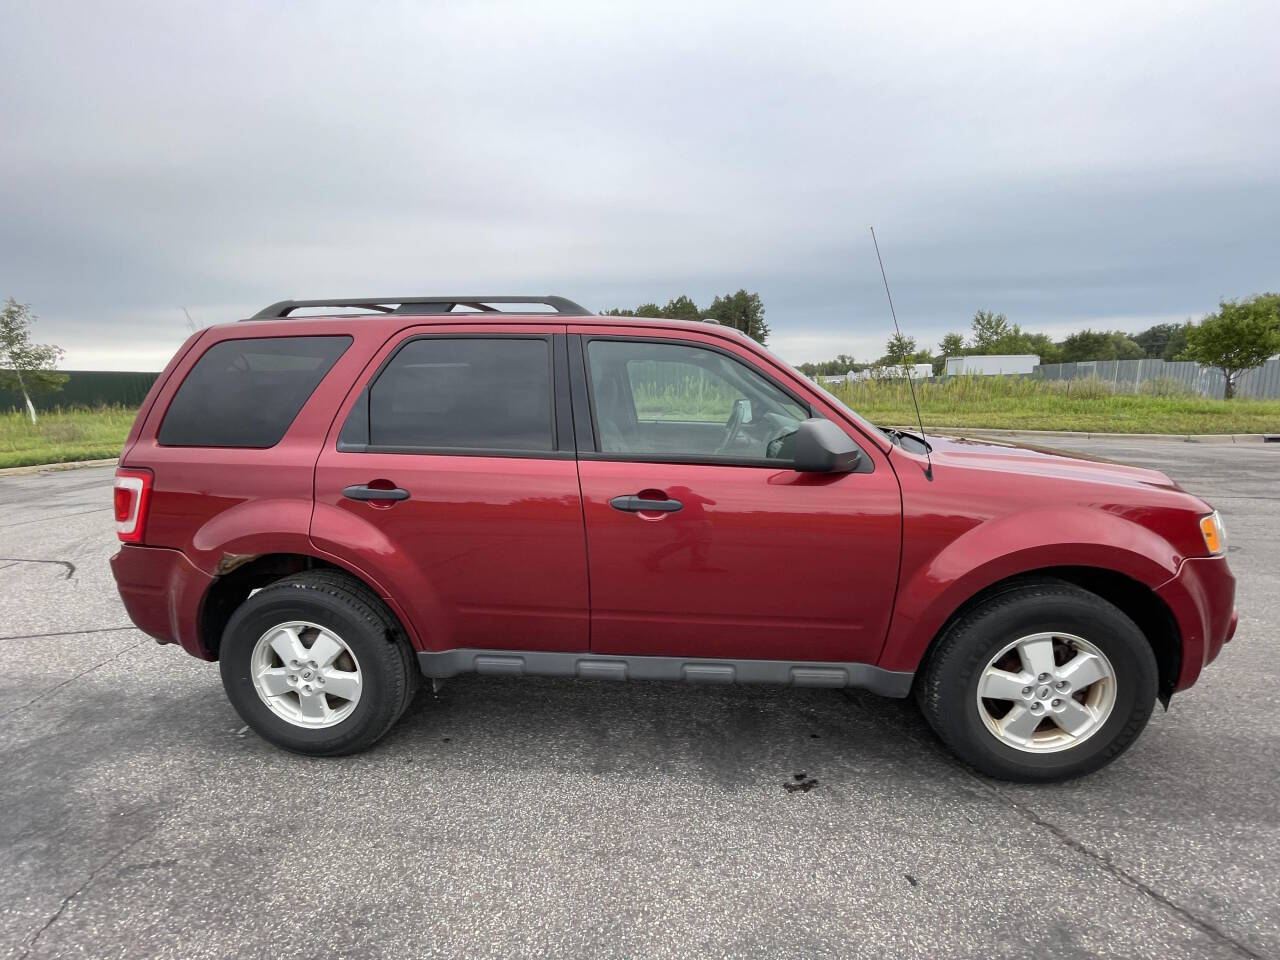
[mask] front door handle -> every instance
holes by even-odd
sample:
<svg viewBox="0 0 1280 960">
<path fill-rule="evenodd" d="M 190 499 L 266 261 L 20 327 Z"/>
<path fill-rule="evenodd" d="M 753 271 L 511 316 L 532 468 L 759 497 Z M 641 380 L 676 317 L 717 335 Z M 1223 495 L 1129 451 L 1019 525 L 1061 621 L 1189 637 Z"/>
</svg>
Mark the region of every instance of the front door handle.
<svg viewBox="0 0 1280 960">
<path fill-rule="evenodd" d="M 673 499 L 646 499 L 637 495 L 623 495 L 611 499 L 610 504 L 614 509 L 626 512 L 654 512 L 671 513 L 681 510 L 683 506 L 681 501 Z"/>
<path fill-rule="evenodd" d="M 346 498 L 361 501 L 379 501 L 384 500 L 399 501 L 408 499 L 411 495 L 408 490 L 396 487 L 383 488 L 375 487 L 366 484 L 348 485 L 341 494 Z"/>
</svg>

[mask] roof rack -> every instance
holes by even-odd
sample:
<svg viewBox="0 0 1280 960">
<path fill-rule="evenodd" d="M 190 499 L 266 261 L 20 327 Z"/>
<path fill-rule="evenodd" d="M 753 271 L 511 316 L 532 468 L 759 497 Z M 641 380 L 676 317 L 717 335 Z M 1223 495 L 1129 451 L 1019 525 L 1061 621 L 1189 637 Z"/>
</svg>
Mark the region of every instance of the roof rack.
<svg viewBox="0 0 1280 960">
<path fill-rule="evenodd" d="M 573 316 L 590 316 L 591 312 L 578 304 L 563 297 L 548 295 L 522 296 L 509 295 L 505 296 L 442 296 L 380 297 L 349 299 L 285 300 L 267 306 L 249 318 L 253 320 L 286 318 L 295 310 L 306 308 L 331 307 L 357 307 L 385 314 L 427 315 L 452 313 L 456 307 L 468 307 L 475 311 L 487 313 L 516 312 L 499 310 L 494 304 L 544 304 L 550 306 L 560 315 Z"/>
</svg>

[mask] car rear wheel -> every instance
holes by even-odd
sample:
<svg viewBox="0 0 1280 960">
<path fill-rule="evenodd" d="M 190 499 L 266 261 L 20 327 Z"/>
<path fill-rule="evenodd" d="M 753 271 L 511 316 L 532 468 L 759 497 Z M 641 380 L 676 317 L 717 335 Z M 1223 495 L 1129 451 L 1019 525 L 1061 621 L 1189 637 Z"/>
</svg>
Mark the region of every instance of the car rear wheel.
<svg viewBox="0 0 1280 960">
<path fill-rule="evenodd" d="M 1136 740 L 1149 719 L 1157 691 L 1157 666 L 1150 644 L 1136 625 L 1117 606 L 1065 581 L 1045 580 L 1017 584 L 981 602 L 952 625 L 933 650 L 917 682 L 917 698 L 926 719 L 938 735 L 961 759 L 990 776 L 1017 781 L 1057 781 L 1086 774 L 1113 760 Z"/>
<path fill-rule="evenodd" d="M 348 754 L 367 748 L 384 735 L 406 709 L 417 686 L 411 652 L 394 617 L 371 591 L 350 577 L 332 571 L 316 571 L 285 578 L 258 591 L 237 609 L 226 627 L 219 653 L 223 685 L 233 706 L 248 725 L 268 742 L 295 752 L 325 756 Z"/>
</svg>

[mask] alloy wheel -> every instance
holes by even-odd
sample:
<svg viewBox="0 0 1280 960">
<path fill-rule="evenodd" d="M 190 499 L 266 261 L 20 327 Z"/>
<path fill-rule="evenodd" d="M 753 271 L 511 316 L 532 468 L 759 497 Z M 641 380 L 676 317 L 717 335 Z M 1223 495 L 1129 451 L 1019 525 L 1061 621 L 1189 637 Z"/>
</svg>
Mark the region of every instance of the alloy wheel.
<svg viewBox="0 0 1280 960">
<path fill-rule="evenodd" d="M 358 662 L 349 646 L 332 630 L 310 622 L 294 621 L 277 625 L 264 632 L 256 643 L 251 656 L 250 667 L 254 688 L 266 706 L 275 714 L 295 726 L 316 729 L 334 726 L 351 715 L 362 695 L 363 680 Z"/>
<path fill-rule="evenodd" d="M 1117 702 L 1115 669 L 1100 648 L 1080 637 L 1055 631 L 1027 635 L 1003 647 L 988 663 L 980 675 L 976 692 L 977 708 L 987 730 L 1005 745 L 1024 752 L 1049 753 L 1071 749 L 1102 729 Z"/>
</svg>

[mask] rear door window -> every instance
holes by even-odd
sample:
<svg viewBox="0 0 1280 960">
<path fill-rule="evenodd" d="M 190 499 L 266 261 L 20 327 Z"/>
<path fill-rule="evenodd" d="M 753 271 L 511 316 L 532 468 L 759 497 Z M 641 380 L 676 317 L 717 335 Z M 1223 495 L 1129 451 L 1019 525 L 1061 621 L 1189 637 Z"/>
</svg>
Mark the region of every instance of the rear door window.
<svg viewBox="0 0 1280 960">
<path fill-rule="evenodd" d="M 555 450 L 555 436 L 550 341 L 548 337 L 429 336 L 410 340 L 399 349 L 370 386 L 366 401 L 356 404 L 343 436 L 360 434 L 364 425 L 352 421 L 367 416 L 367 449 L 371 451 L 436 452 L 462 451 L 498 454 L 543 453 Z"/>
<path fill-rule="evenodd" d="M 162 446 L 184 446 L 270 448 L 279 442 L 319 383 L 352 342 L 351 336 L 306 336 L 225 340 L 209 348 L 187 375 L 170 404 L 156 438 Z"/>
</svg>

